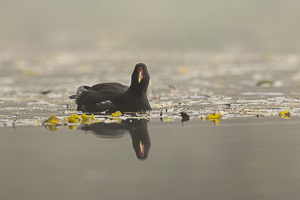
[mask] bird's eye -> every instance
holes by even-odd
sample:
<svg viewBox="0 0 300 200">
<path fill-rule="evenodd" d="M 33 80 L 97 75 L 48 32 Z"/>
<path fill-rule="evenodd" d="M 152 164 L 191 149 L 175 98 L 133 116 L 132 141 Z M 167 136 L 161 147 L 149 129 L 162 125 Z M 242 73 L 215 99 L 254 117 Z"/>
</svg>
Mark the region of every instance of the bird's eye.
<svg viewBox="0 0 300 200">
<path fill-rule="evenodd" d="M 147 71 L 147 68 L 145 68 L 144 71 Z"/>
</svg>

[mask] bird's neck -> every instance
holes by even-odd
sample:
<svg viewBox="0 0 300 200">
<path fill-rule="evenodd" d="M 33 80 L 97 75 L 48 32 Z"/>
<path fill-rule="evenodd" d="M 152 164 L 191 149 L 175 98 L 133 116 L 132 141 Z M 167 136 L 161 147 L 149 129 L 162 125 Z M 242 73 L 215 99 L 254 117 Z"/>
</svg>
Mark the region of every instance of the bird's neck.
<svg viewBox="0 0 300 200">
<path fill-rule="evenodd" d="M 139 83 L 135 84 L 131 84 L 128 90 L 128 92 L 142 95 L 146 95 L 148 86 L 142 85 L 138 85 Z"/>
</svg>

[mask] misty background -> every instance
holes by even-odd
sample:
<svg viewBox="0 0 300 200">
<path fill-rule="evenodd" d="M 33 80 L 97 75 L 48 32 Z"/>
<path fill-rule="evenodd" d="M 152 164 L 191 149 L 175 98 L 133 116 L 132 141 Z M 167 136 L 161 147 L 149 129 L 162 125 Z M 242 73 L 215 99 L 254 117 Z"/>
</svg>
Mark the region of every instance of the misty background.
<svg viewBox="0 0 300 200">
<path fill-rule="evenodd" d="M 0 47 L 5 48 L 23 45 L 47 48 L 118 48 L 167 49 L 185 49 L 216 50 L 232 46 L 250 49 L 268 51 L 298 51 L 300 46 L 299 36 L 300 32 L 299 22 L 300 16 L 300 1 L 264 0 L 222 0 L 206 1 L 202 0 L 194 1 L 163 0 L 142 1 L 132 0 L 126 1 L 116 0 L 112 1 L 100 0 L 88 0 L 84 1 L 74 0 L 37 0 L 13 1 L 0 0 Z"/>
</svg>

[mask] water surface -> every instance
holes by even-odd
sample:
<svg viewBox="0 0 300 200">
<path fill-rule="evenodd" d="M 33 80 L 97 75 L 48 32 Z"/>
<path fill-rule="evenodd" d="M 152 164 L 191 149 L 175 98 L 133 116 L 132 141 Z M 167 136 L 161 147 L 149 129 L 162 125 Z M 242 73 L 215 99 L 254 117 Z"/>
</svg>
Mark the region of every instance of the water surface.
<svg viewBox="0 0 300 200">
<path fill-rule="evenodd" d="M 1 162 L 1 199 L 120 199 L 136 199 L 142 197 L 146 199 L 272 199 L 298 199 L 300 179 L 299 172 L 300 164 L 298 158 L 300 154 L 299 118 L 289 119 L 271 118 L 243 118 L 224 120 L 216 126 L 212 122 L 193 120 L 186 122 L 182 125 L 180 121 L 165 123 L 155 120 L 145 122 L 151 143 L 148 159 L 139 160 L 133 148 L 132 137 L 129 131 L 125 131 L 117 137 L 100 137 L 92 131 L 75 130 L 71 131 L 65 127 L 61 127 L 55 132 L 50 131 L 41 126 L 37 127 L 26 126 L 1 128 L 0 152 Z"/>
<path fill-rule="evenodd" d="M 299 172 L 300 166 L 298 159 L 300 153 L 299 118 L 300 103 L 299 96 L 299 56 L 295 54 L 263 54 L 238 52 L 234 53 L 211 53 L 196 51 L 179 52 L 147 51 L 109 51 L 98 49 L 93 51 L 81 52 L 72 51 L 31 53 L 3 51 L 0 58 L 0 159 L 0 195 L 1 199 L 152 199 L 299 199 L 300 176 Z M 128 84 L 134 65 L 139 62 L 145 62 L 148 66 L 151 77 L 148 95 L 153 111 L 147 116 L 113 119 L 108 116 L 95 116 L 99 123 L 92 121 L 88 123 L 64 124 L 64 118 L 77 113 L 75 103 L 68 99 L 80 84 L 92 85 L 96 83 L 115 81 Z M 42 123 L 52 115 L 56 115 L 61 121 L 61 125 L 44 127 Z M 206 119 L 208 114 L 221 113 L 221 119 Z M 181 112 L 188 113 L 190 120 L 181 123 Z M 279 117 L 280 113 L 289 110 L 290 116 Z"/>
</svg>

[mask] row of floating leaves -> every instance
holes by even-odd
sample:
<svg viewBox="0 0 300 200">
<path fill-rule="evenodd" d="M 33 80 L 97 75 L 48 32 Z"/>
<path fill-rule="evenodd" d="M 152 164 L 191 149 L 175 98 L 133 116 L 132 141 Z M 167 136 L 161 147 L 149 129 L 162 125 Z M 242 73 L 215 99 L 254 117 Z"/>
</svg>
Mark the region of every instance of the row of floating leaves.
<svg viewBox="0 0 300 200">
<path fill-rule="evenodd" d="M 75 114 L 65 118 L 63 124 L 68 125 L 68 128 L 72 130 L 76 128 L 77 128 L 78 124 L 87 124 L 104 122 L 105 123 L 122 123 L 122 117 L 121 119 L 122 114 L 120 111 L 116 111 L 118 112 L 113 113 L 107 118 L 95 118 L 93 114 L 89 116 L 85 114 L 79 115 Z M 54 115 L 51 116 L 51 117 L 46 120 L 43 124 L 47 126 L 51 130 L 57 130 L 55 125 L 61 125 L 62 123 L 60 119 Z M 219 113 L 212 113 L 214 114 L 209 114 L 206 116 L 200 116 L 201 120 L 205 120 L 213 122 L 217 125 L 221 120 L 223 116 Z M 289 119 L 291 116 L 291 114 L 289 110 L 288 110 L 278 113 L 281 118 Z M 165 122 L 169 122 L 173 121 L 170 117 L 166 117 L 162 120 Z M 182 117 L 182 121 L 188 121 L 190 117 L 185 113 L 184 113 L 188 118 L 187 120 L 184 120 L 184 117 Z"/>
<path fill-rule="evenodd" d="M 104 123 L 122 123 L 122 120 L 125 120 L 129 118 L 132 119 L 143 119 L 147 117 L 148 116 L 133 117 L 135 116 L 125 116 L 119 111 L 115 111 L 117 112 L 113 113 L 107 117 L 101 116 L 103 117 L 97 118 L 92 114 L 89 116 L 85 114 L 81 114 L 81 115 L 76 114 L 66 117 L 62 120 L 54 115 L 50 116 L 48 119 L 43 122 L 43 125 L 50 130 L 55 131 L 59 125 L 67 125 L 70 130 L 73 130 L 77 128 L 79 124 L 83 124 Z"/>
<path fill-rule="evenodd" d="M 159 116 L 154 114 L 150 115 L 142 115 L 136 116 L 123 114 L 119 111 L 115 112 L 110 115 L 102 115 L 95 117 L 92 113 L 91 115 L 81 114 L 74 114 L 67 117 L 57 117 L 54 115 L 51 116 L 43 122 L 34 119 L 34 120 L 27 119 L 24 125 L 42 125 L 46 126 L 51 130 L 57 130 L 57 126 L 62 125 L 67 125 L 69 129 L 73 129 L 77 128 L 79 124 L 107 123 L 122 123 L 122 120 L 131 119 L 146 119 L 144 118 L 151 119 L 160 118 L 164 122 L 172 122 L 176 119 L 182 119 L 182 121 L 190 121 L 190 116 L 185 113 L 184 114 L 188 117 L 184 117 L 181 113 L 181 117 L 177 114 L 172 113 L 166 116 L 162 116 L 162 114 Z M 205 115 L 195 115 L 195 113 L 191 113 L 191 119 L 196 118 L 207 121 L 215 122 L 213 123 L 218 124 L 222 119 L 226 119 L 226 113 L 224 112 L 219 113 L 215 112 L 216 113 Z M 281 118 L 288 119 L 291 117 L 291 112 L 288 110 L 277 113 Z M 14 126 L 19 125 L 16 120 L 9 123 L 1 123 L 0 126 Z M 0 118 L 5 117 L 4 115 L 0 115 Z M 262 117 L 257 115 L 256 117 Z"/>
</svg>

